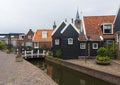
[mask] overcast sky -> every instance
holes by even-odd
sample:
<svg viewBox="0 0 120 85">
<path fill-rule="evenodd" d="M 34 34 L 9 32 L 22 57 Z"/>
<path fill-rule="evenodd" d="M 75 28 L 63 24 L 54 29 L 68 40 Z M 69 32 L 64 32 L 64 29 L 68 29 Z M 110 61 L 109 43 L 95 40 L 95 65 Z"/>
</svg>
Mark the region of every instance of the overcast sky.
<svg viewBox="0 0 120 85">
<path fill-rule="evenodd" d="M 37 29 L 51 29 L 54 21 L 56 21 L 56 23 L 57 25 L 66 18 L 70 23 L 71 19 L 72 18 L 76 19 L 75 18 L 77 9 L 78 9 L 80 14 L 82 10 L 82 16 L 106 15 L 114 15 L 116 14 L 120 4 L 120 0 L 0 0 L 0 33 L 10 33 L 21 32 L 26 33 L 30 28 L 34 31 Z"/>
</svg>

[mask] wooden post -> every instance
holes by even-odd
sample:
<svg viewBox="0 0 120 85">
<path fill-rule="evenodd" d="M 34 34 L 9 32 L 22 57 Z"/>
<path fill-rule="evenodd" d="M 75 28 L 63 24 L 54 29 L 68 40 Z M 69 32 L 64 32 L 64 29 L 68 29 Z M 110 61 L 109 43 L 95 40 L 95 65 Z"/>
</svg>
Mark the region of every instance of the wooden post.
<svg viewBox="0 0 120 85">
<path fill-rule="evenodd" d="M 38 48 L 37 57 L 39 57 L 39 50 Z"/>
<path fill-rule="evenodd" d="M 31 58 L 33 58 L 33 50 L 31 50 Z"/>
<path fill-rule="evenodd" d="M 18 53 L 16 57 L 16 62 L 20 62 L 23 61 L 22 55 L 21 54 L 21 50 L 19 48 Z"/>
<path fill-rule="evenodd" d="M 27 58 L 26 53 L 26 49 L 25 51 L 25 55 L 24 53 L 25 59 Z"/>
</svg>

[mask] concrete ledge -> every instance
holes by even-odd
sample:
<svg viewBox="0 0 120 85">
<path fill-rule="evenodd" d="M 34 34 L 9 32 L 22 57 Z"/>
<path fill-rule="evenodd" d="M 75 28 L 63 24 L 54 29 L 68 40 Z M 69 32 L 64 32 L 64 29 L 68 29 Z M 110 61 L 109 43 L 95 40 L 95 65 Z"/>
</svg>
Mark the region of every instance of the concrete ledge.
<svg viewBox="0 0 120 85">
<path fill-rule="evenodd" d="M 59 59 L 58 58 L 46 57 L 46 60 L 53 62 L 57 64 L 59 64 L 68 68 L 81 72 L 91 76 L 105 81 L 118 85 L 120 85 L 120 76 L 118 75 L 114 75 L 103 71 L 99 71 L 101 70 L 91 68 L 76 64 L 69 62 L 65 60 Z"/>
</svg>

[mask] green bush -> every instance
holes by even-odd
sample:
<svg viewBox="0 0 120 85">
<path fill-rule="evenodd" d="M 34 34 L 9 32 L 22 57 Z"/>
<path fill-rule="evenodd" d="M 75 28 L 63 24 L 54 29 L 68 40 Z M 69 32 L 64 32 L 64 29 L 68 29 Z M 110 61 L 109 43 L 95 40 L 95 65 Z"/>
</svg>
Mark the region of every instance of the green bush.
<svg viewBox="0 0 120 85">
<path fill-rule="evenodd" d="M 97 51 L 98 56 L 107 56 L 107 49 L 103 47 L 100 47 Z"/>
<path fill-rule="evenodd" d="M 61 49 L 59 49 L 56 51 L 56 55 L 59 59 L 62 55 L 62 53 Z"/>
<path fill-rule="evenodd" d="M 7 48 L 4 43 L 0 40 L 0 50 L 6 50 Z"/>
<path fill-rule="evenodd" d="M 52 52 L 50 51 L 48 51 L 48 56 L 52 56 Z"/>
<path fill-rule="evenodd" d="M 110 64 L 110 56 L 108 56 L 109 54 L 108 55 L 108 50 L 106 48 L 102 47 L 100 47 L 97 51 L 98 55 L 96 57 L 96 62 L 99 64 Z"/>
<path fill-rule="evenodd" d="M 110 57 L 106 56 L 102 57 L 104 56 L 100 57 L 102 56 L 97 56 L 96 59 L 100 61 L 110 61 Z"/>
</svg>

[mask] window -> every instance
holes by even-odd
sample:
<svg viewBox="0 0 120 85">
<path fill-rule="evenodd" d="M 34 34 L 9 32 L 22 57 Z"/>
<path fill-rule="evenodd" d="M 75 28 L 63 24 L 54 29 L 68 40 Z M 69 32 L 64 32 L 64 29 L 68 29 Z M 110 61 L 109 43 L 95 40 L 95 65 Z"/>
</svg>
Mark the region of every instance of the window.
<svg viewBox="0 0 120 85">
<path fill-rule="evenodd" d="M 72 45 L 73 43 L 73 38 L 68 38 L 68 45 Z"/>
<path fill-rule="evenodd" d="M 59 45 L 59 39 L 56 39 L 55 41 L 55 45 Z"/>
<path fill-rule="evenodd" d="M 27 42 L 26 41 L 25 46 L 32 46 L 32 42 Z"/>
<path fill-rule="evenodd" d="M 42 33 L 42 38 L 47 38 L 47 33 L 48 32 L 44 31 Z"/>
<path fill-rule="evenodd" d="M 28 39 L 32 39 L 32 36 L 30 35 L 28 35 Z"/>
<path fill-rule="evenodd" d="M 86 49 L 86 43 L 80 43 L 80 49 Z"/>
<path fill-rule="evenodd" d="M 114 41 L 112 40 L 107 40 L 107 43 L 108 45 L 112 45 Z"/>
<path fill-rule="evenodd" d="M 92 45 L 93 49 L 98 49 L 98 43 L 93 43 Z"/>
<path fill-rule="evenodd" d="M 106 23 L 108 24 L 103 24 L 103 34 L 112 34 L 113 32 L 112 28 L 112 24 L 110 23 Z"/>
<path fill-rule="evenodd" d="M 34 42 L 34 48 L 39 48 L 39 43 L 38 42 Z"/>
</svg>

